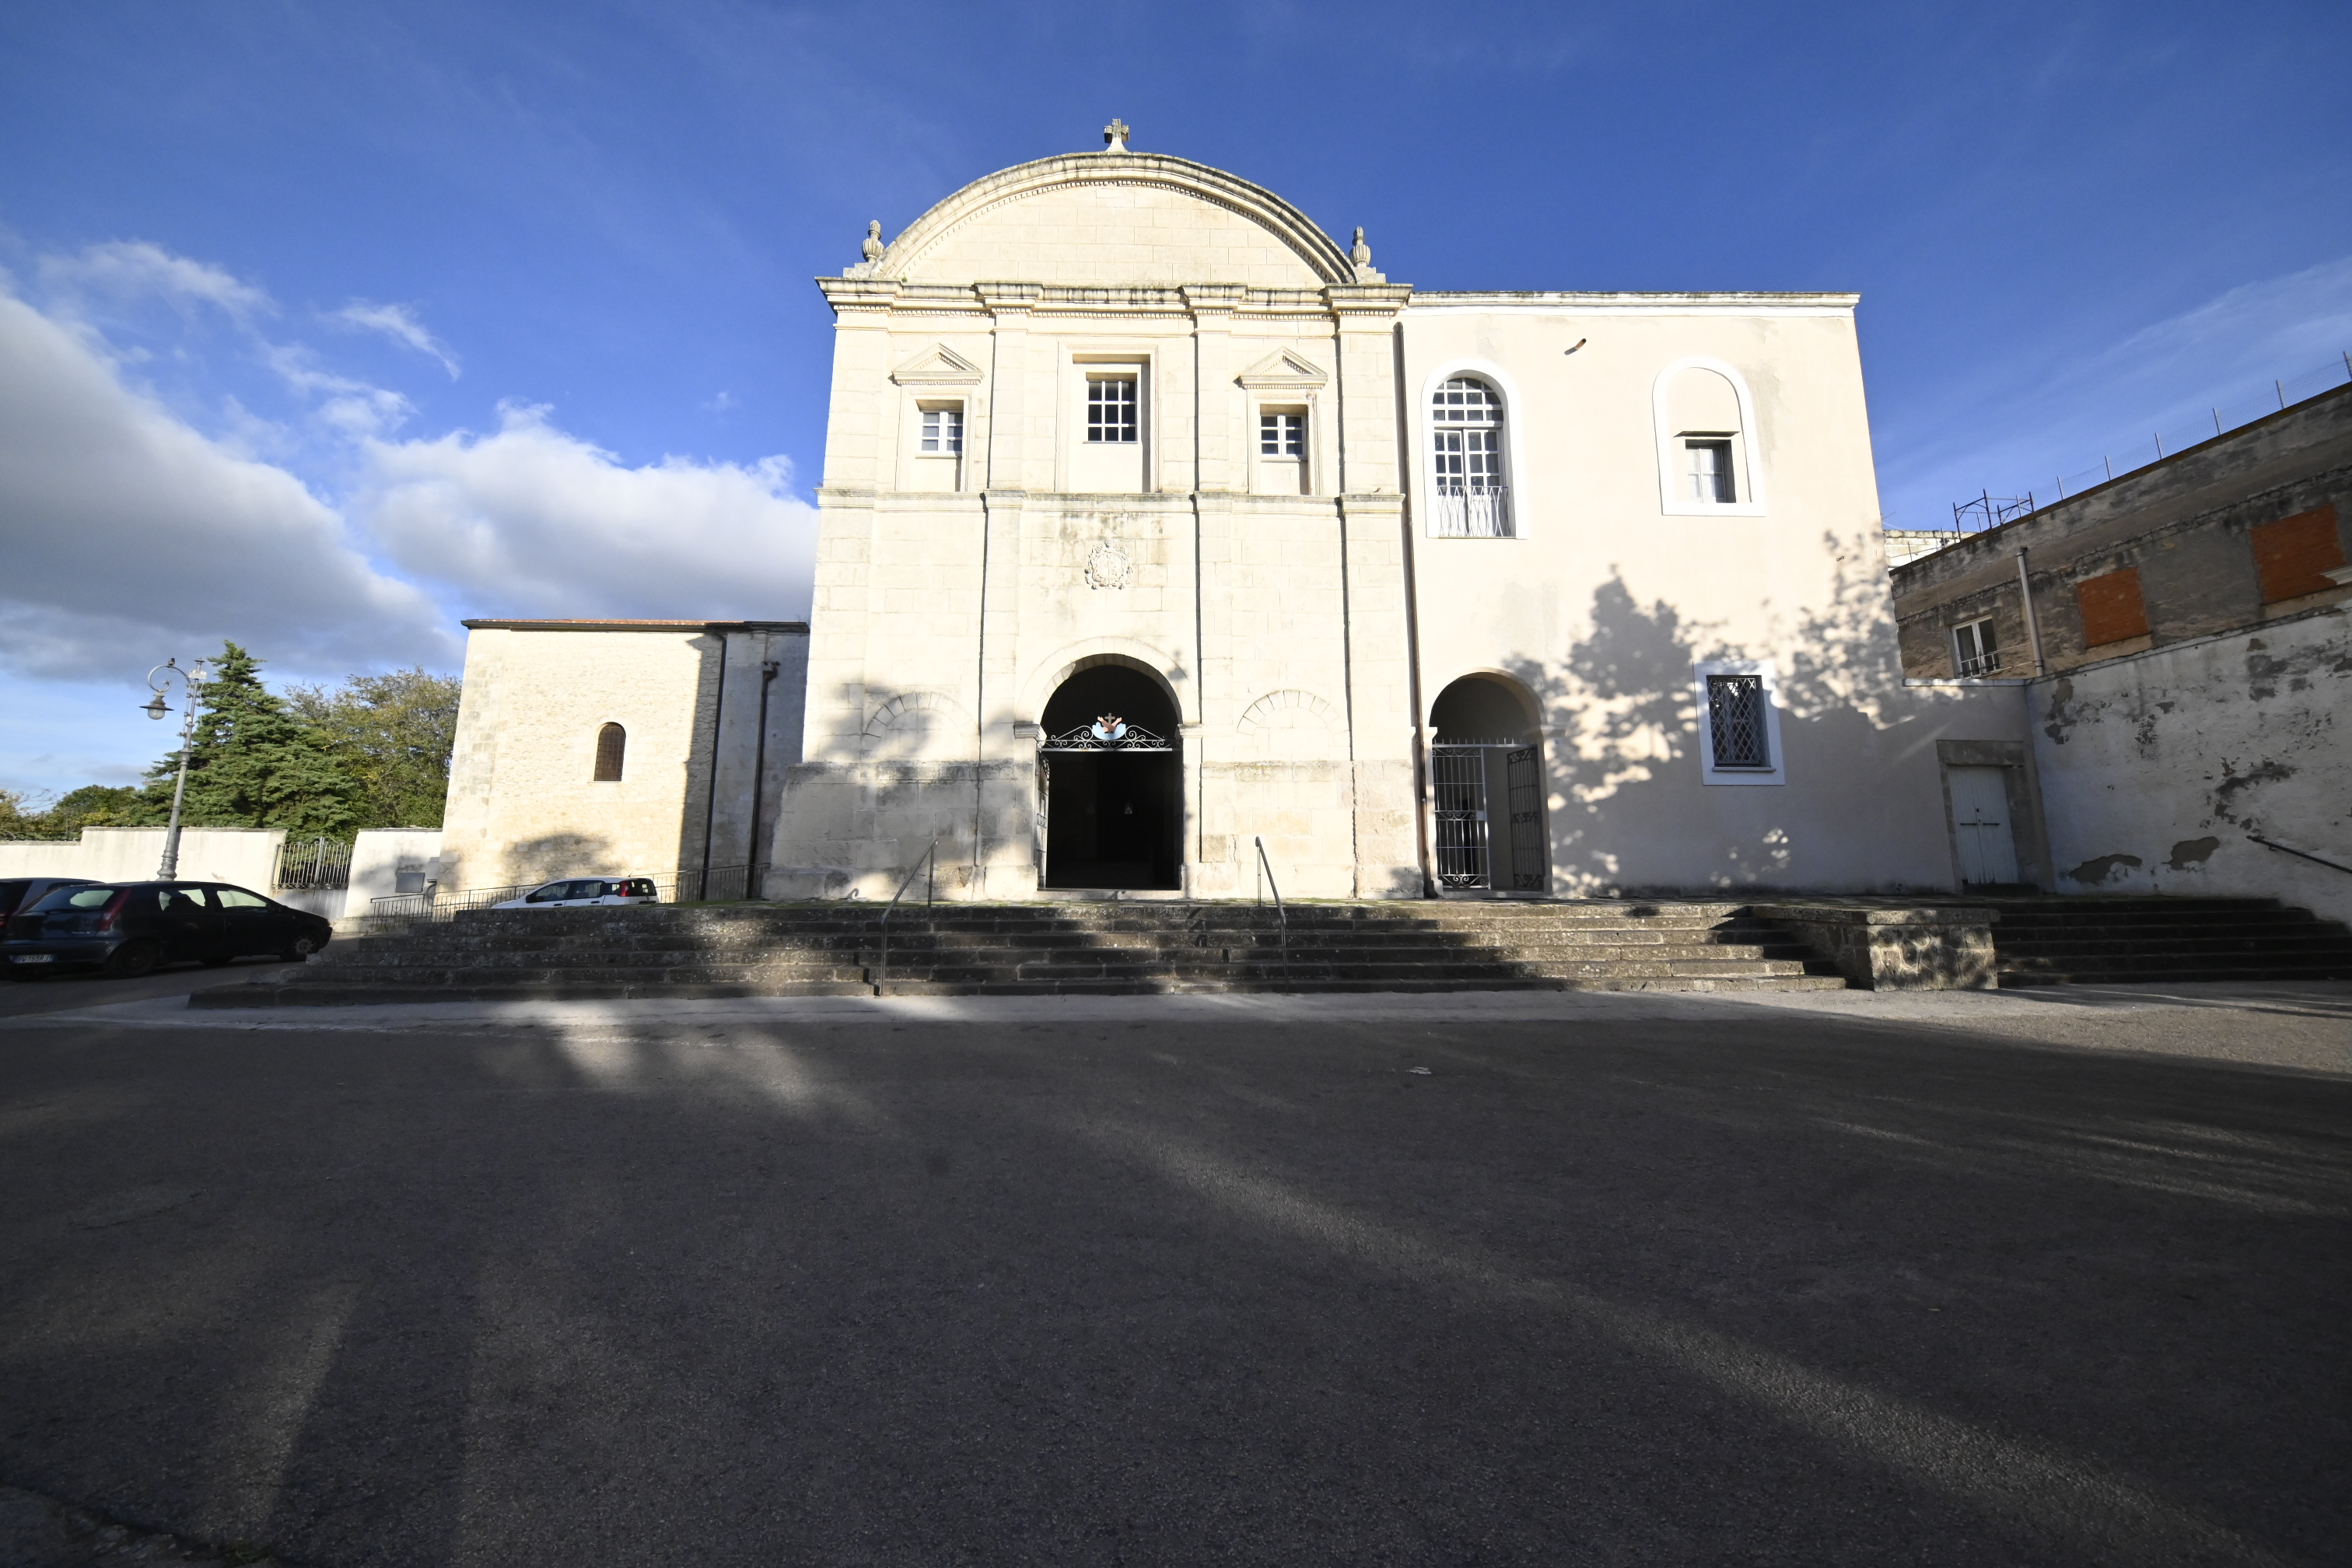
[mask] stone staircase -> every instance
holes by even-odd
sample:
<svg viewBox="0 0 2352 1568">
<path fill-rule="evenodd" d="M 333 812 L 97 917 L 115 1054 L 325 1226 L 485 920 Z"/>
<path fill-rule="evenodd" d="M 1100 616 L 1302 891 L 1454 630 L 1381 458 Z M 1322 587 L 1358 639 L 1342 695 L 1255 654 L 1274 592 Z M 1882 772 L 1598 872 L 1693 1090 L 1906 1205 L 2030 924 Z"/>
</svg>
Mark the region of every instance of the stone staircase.
<svg viewBox="0 0 2352 1568">
<path fill-rule="evenodd" d="M 2001 987 L 2059 984 L 2352 979 L 2352 932 L 2344 925 L 2271 899 L 2081 898 L 1971 899 L 1999 912 L 1992 934 Z"/>
<path fill-rule="evenodd" d="M 1275 909 L 1236 904 L 1122 901 L 903 907 L 889 921 L 887 958 L 873 906 L 830 904 L 467 911 L 394 934 L 338 942 L 288 980 L 199 991 L 191 1005 L 203 1008 L 414 1001 L 855 994 L 1049 994 L 1187 992 L 1429 991 L 1483 989 L 1701 991 L 1839 989 L 1845 982 L 1780 928 L 1725 902 L 1375 902 L 1292 905 L 1286 932 Z"/>
</svg>

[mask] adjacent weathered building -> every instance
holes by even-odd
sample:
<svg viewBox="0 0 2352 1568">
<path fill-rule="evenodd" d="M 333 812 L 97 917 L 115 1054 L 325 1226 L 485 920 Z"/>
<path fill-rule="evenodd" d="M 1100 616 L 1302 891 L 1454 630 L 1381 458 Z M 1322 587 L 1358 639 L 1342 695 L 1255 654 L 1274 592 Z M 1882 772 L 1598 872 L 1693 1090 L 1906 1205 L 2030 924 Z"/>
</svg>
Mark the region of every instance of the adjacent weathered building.
<svg viewBox="0 0 2352 1568">
<path fill-rule="evenodd" d="M 2015 685 L 2031 710 L 2032 753 L 2054 889 L 2266 895 L 2339 915 L 2352 914 L 2352 876 L 2324 862 L 2352 863 L 2352 732 L 2343 717 L 2352 680 L 2346 519 L 2352 510 L 2352 385 L 2336 389 L 1892 571 L 1906 669 L 1915 678 Z"/>
</svg>

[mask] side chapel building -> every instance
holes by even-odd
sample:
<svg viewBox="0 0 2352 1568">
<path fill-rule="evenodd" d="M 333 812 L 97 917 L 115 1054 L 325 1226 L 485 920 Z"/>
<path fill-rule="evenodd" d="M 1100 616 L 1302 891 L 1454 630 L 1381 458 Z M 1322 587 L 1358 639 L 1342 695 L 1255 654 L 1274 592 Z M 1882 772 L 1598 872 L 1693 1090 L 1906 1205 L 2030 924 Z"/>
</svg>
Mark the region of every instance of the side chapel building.
<svg viewBox="0 0 2352 1568">
<path fill-rule="evenodd" d="M 2023 865 L 2042 863 L 2021 693 L 1967 681 L 1904 681 L 1890 608 L 1852 294 L 1424 291 L 1391 279 L 1277 195 L 1229 173 L 1129 147 L 1116 121 L 1101 151 L 1024 163 L 966 185 L 820 287 L 837 320 L 813 615 L 793 623 L 473 621 L 440 878 L 448 889 L 579 873 L 744 867 L 767 898 L 886 898 L 936 839 L 941 895 L 1004 900 L 1116 889 L 1142 896 L 1249 897 L 1264 854 L 1287 896 L 1559 895 L 1747 888 L 1886 892 L 1954 889 L 1960 871 L 1946 775 L 1954 766 L 2005 770 Z"/>
</svg>

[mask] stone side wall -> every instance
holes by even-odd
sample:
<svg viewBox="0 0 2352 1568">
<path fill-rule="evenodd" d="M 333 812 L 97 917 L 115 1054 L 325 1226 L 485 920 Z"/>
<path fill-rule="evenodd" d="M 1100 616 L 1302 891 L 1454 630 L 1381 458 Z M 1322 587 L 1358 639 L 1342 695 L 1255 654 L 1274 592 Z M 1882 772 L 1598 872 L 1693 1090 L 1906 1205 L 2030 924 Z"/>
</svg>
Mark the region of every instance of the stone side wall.
<svg viewBox="0 0 2352 1568">
<path fill-rule="evenodd" d="M 2334 607 L 2261 626 L 2110 662 L 2033 685 L 2034 745 L 2059 891 L 2275 897 L 2340 920 L 2352 920 L 2352 876 L 2263 847 L 2257 835 L 2352 867 L 2352 616 Z"/>
<path fill-rule="evenodd" d="M 167 831 L 164 827 L 83 828 L 79 840 L 0 842 L 0 877 L 55 876 L 86 878 L 94 880 L 149 880 L 157 875 Z M 269 893 L 277 850 L 286 836 L 282 829 L 190 828 L 183 829 L 177 873 L 187 879 L 224 882 Z"/>
</svg>

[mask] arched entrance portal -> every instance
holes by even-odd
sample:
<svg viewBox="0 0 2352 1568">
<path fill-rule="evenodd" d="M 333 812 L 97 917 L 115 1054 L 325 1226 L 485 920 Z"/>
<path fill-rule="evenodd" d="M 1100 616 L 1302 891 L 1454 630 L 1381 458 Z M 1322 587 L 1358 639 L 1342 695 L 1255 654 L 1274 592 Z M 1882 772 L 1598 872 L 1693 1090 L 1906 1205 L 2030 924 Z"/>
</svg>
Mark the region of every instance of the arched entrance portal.
<svg viewBox="0 0 2352 1568">
<path fill-rule="evenodd" d="M 1442 891 L 1542 892 L 1548 887 L 1549 850 L 1545 826 L 1540 733 L 1532 707 L 1517 688 L 1490 676 L 1465 676 L 1446 686 L 1432 707 L 1430 798 L 1433 804 L 1436 879 Z"/>
<path fill-rule="evenodd" d="M 1055 692 L 1043 715 L 1039 763 L 1039 814 L 1044 852 L 1041 884 L 1049 889 L 1173 889 L 1180 888 L 1182 790 L 1177 714 L 1165 691 L 1147 675 L 1125 666 L 1106 663 L 1076 673 Z"/>
</svg>

